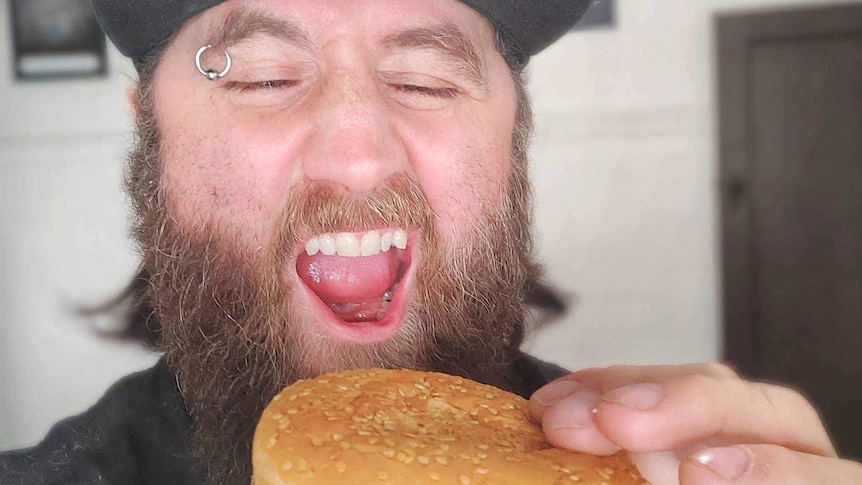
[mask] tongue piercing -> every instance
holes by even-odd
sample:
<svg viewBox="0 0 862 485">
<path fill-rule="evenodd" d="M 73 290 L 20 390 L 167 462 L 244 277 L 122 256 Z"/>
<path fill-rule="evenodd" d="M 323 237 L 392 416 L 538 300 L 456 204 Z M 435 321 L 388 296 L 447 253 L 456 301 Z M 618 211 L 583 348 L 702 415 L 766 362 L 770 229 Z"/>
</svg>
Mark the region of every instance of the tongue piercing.
<svg viewBox="0 0 862 485">
<path fill-rule="evenodd" d="M 383 301 L 389 303 L 392 301 L 393 297 L 393 292 L 391 291 L 387 291 L 383 296 Z"/>
</svg>

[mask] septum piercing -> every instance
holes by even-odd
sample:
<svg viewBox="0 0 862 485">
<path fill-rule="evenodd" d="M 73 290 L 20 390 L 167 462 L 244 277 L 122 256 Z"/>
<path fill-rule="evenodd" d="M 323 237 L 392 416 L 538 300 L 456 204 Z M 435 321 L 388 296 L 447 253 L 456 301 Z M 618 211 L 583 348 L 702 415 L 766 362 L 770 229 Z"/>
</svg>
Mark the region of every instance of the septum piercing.
<svg viewBox="0 0 862 485">
<path fill-rule="evenodd" d="M 195 58 L 195 64 L 198 71 L 204 76 L 211 81 L 222 78 L 228 74 L 232 66 L 232 61 L 231 57 L 227 51 L 224 51 L 226 62 L 224 69 L 220 72 L 209 69 L 203 69 L 201 60 L 203 53 L 212 47 L 212 45 L 203 45 L 197 52 Z"/>
</svg>

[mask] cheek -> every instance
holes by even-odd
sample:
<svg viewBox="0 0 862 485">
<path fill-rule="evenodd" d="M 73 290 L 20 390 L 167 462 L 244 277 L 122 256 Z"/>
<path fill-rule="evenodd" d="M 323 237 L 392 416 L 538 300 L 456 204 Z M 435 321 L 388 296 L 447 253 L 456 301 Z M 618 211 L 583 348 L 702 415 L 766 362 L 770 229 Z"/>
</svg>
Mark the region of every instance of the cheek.
<svg viewBox="0 0 862 485">
<path fill-rule="evenodd" d="M 424 192 L 437 218 L 439 229 L 454 240 L 460 240 L 474 230 L 474 222 L 487 213 L 499 207 L 508 182 L 510 160 L 509 137 L 488 139 L 488 135 L 470 137 L 461 132 L 442 143 L 436 143 L 428 149 L 434 153 L 433 159 L 426 153 L 419 157 L 415 169 Z"/>
<path fill-rule="evenodd" d="M 289 186 L 293 164 L 286 161 L 293 159 L 283 152 L 279 138 L 256 128 L 237 128 L 244 125 L 219 126 L 191 121 L 186 126 L 202 127 L 195 131 L 180 129 L 163 131 L 174 135 L 163 140 L 163 175 L 172 212 L 182 225 L 189 228 L 196 228 L 206 224 L 223 234 L 228 234 L 248 249 L 256 249 L 269 240 Z"/>
<path fill-rule="evenodd" d="M 451 123 L 448 128 L 426 131 L 431 134 L 413 156 L 415 170 L 420 184 L 437 218 L 438 227 L 446 237 L 454 241 L 465 239 L 473 230 L 475 222 L 487 213 L 497 210 L 507 189 L 510 169 L 511 139 L 512 128 L 509 124 L 477 123 L 474 117 L 471 122 L 459 121 Z"/>
</svg>

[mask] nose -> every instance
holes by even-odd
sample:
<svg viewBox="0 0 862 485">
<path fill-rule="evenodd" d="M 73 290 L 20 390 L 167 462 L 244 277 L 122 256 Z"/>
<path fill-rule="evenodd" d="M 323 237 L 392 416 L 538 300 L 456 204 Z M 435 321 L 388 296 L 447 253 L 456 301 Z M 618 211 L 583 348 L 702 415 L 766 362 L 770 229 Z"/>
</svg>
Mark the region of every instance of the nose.
<svg viewBox="0 0 862 485">
<path fill-rule="evenodd" d="M 367 193 L 372 191 L 388 178 L 406 169 L 406 151 L 393 126 L 394 121 L 388 112 L 386 101 L 371 76 L 361 76 L 343 72 L 335 73 L 321 85 L 313 115 L 317 121 L 314 133 L 306 146 L 302 159 L 302 169 L 307 179 L 340 185 L 355 193 Z"/>
</svg>

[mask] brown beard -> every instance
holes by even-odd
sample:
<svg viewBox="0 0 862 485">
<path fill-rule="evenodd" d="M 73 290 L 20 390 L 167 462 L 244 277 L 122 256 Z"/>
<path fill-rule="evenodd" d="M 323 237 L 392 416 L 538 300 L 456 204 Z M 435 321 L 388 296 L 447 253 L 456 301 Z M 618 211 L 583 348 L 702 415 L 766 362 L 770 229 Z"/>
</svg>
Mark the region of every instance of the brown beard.
<svg viewBox="0 0 862 485">
<path fill-rule="evenodd" d="M 136 217 L 133 234 L 143 254 L 142 268 L 151 275 L 147 296 L 162 327 L 160 343 L 194 422 L 191 447 L 212 484 L 250 483 L 250 442 L 256 422 L 266 404 L 278 391 L 295 380 L 346 368 L 375 367 L 426 369 L 459 375 L 515 391 L 520 383 L 510 369 L 524 336 L 524 297 L 527 284 L 539 274 L 532 256 L 529 183 L 527 177 L 526 147 L 530 123 L 529 105 L 523 92 L 513 142 L 511 171 L 506 192 L 496 207 L 484 207 L 480 220 L 474 221 L 475 230 L 458 249 L 444 247 L 421 189 L 409 176 L 396 177 L 372 195 L 359 199 L 323 185 L 291 193 L 270 246 L 252 253 L 236 244 L 237 236 L 214 225 L 191 229 L 176 223 L 160 173 L 162 161 L 159 129 L 152 104 L 151 84 L 142 80 L 138 95 L 137 141 L 129 157 L 127 187 L 134 205 Z M 305 236 L 328 232 L 363 230 L 372 227 L 403 227 L 419 231 L 422 251 L 403 324 L 394 337 L 378 344 L 348 344 L 311 332 L 291 309 L 294 290 L 287 285 L 279 271 L 292 262 L 297 241 Z"/>
</svg>

